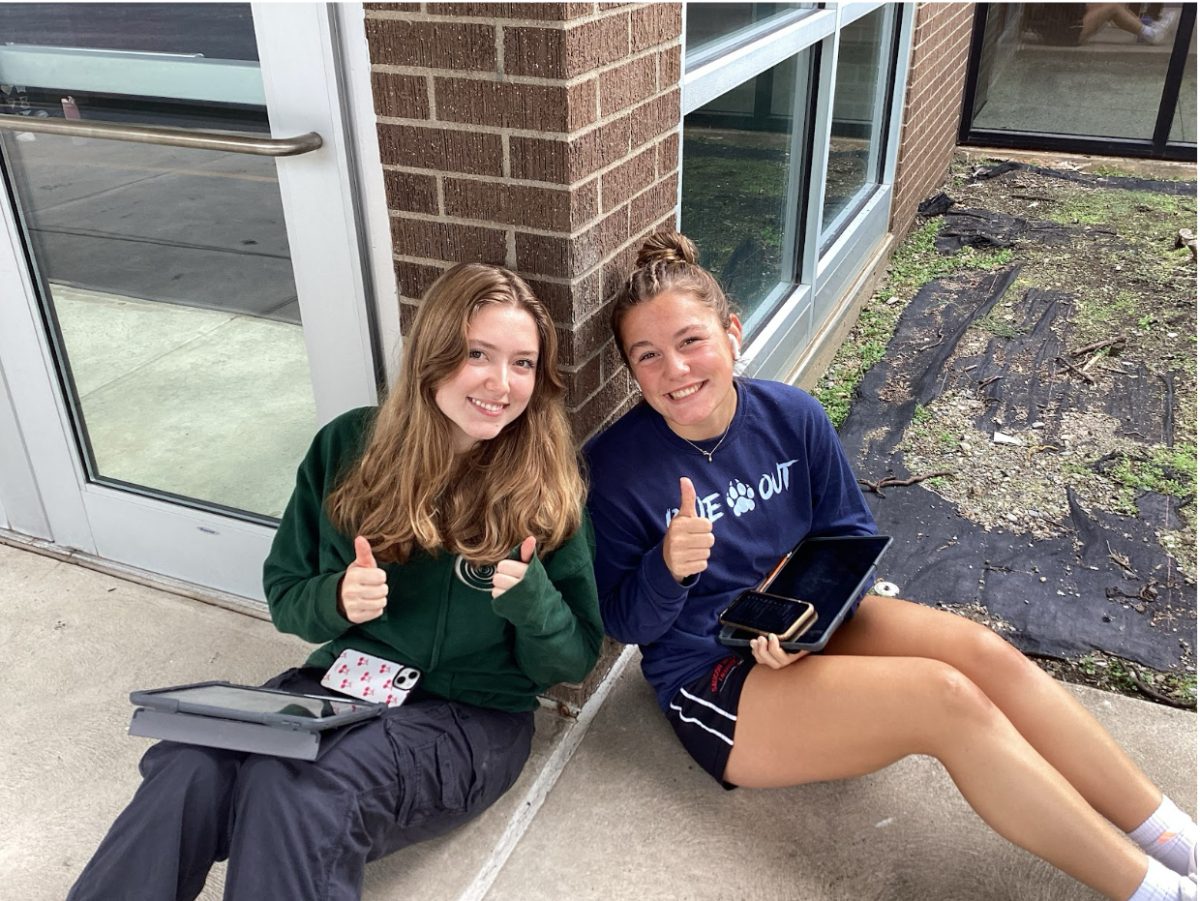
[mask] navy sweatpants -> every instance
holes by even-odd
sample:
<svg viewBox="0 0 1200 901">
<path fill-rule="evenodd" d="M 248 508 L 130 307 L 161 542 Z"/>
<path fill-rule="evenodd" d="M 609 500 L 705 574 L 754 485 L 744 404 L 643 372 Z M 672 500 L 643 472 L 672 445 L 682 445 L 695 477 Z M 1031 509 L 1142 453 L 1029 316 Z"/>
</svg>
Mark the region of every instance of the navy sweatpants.
<svg viewBox="0 0 1200 901">
<path fill-rule="evenodd" d="M 505 713 L 441 699 L 412 700 L 374 720 L 347 729 L 313 762 L 164 742 L 151 746 L 139 765 L 144 779 L 129 805 L 118 817 L 67 897 L 69 901 L 152 901 L 196 898 L 214 861 L 229 859 L 224 899 L 343 901 L 360 898 L 365 863 L 411 844 L 443 834 L 485 810 L 515 782 L 529 754 L 533 727 L 533 713 Z M 319 684 L 320 670 L 306 669 L 286 671 L 266 684 L 300 692 L 326 694 Z"/>
</svg>

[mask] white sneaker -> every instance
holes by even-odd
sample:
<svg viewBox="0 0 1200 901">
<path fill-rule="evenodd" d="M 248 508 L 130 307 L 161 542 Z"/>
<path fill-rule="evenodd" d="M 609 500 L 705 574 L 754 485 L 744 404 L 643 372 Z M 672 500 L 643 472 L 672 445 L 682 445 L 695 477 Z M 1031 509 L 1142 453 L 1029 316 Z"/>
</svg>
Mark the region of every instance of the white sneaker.
<svg viewBox="0 0 1200 901">
<path fill-rule="evenodd" d="M 1139 37 L 1138 41 L 1155 45 L 1163 44 L 1178 16 L 1178 10 L 1170 9 L 1163 12 L 1159 19 L 1152 24 L 1147 26 L 1148 36 L 1144 38 Z"/>
</svg>

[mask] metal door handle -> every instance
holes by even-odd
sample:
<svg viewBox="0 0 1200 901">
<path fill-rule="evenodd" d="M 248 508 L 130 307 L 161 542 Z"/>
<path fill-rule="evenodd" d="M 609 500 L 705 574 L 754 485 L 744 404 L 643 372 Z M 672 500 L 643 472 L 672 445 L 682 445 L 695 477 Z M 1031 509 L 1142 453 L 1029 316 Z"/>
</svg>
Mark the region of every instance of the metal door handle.
<svg viewBox="0 0 1200 901">
<path fill-rule="evenodd" d="M 321 136 L 314 131 L 291 138 L 272 138 L 246 134 L 155 126 L 129 125 L 114 123 L 0 114 L 0 129 L 29 132 L 44 132 L 50 134 L 173 146 L 266 156 L 293 156 L 313 151 L 321 147 L 323 143 Z"/>
</svg>

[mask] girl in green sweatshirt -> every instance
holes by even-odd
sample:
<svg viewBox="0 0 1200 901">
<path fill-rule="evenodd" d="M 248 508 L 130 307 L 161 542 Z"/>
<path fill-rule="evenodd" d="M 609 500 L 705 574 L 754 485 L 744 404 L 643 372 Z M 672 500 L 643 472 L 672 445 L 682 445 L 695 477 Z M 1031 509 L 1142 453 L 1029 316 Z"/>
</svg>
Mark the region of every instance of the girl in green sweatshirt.
<svg viewBox="0 0 1200 901">
<path fill-rule="evenodd" d="M 555 682 L 582 680 L 596 661 L 602 634 L 592 565 L 593 539 L 583 508 L 584 491 L 563 406 L 554 325 L 525 282 L 505 269 L 481 264 L 459 264 L 429 288 L 406 342 L 401 377 L 380 407 L 348 411 L 320 429 L 298 470 L 297 483 L 263 570 L 266 594 L 275 626 L 320 645 L 302 667 L 280 674 L 266 684 L 298 692 L 330 694 L 320 682 L 347 649 L 403 666 L 405 700 L 376 719 L 341 730 L 313 762 L 165 742 L 150 748 L 141 764 L 144 781 L 73 887 L 70 899 L 191 898 L 200 892 L 213 861 L 228 859 L 225 899 L 358 898 L 366 861 L 454 828 L 487 808 L 514 783 L 529 753 L 537 694 Z"/>
</svg>

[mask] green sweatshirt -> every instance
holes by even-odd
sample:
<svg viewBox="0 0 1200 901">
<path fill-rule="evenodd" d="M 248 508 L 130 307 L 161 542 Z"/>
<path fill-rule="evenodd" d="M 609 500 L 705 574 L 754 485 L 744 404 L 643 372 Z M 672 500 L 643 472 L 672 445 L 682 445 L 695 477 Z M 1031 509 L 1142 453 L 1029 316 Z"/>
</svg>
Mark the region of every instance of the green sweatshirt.
<svg viewBox="0 0 1200 901">
<path fill-rule="evenodd" d="M 541 559 L 535 556 L 521 581 L 498 598 L 490 597 L 490 579 L 455 554 L 415 552 L 405 564 L 380 564 L 387 574 L 388 602 L 383 616 L 355 626 L 337 612 L 338 582 L 354 558 L 353 538 L 338 531 L 324 512 L 324 500 L 336 485 L 339 473 L 359 456 L 374 408 L 362 408 L 344 413 L 319 431 L 298 470 L 296 486 L 264 565 L 264 586 L 275 627 L 321 645 L 308 659 L 308 665 L 327 668 L 346 647 L 421 669 L 423 688 L 440 697 L 508 711 L 531 710 L 537 706 L 536 695 L 554 683 L 582 681 L 597 660 L 602 634 L 593 568 L 594 540 L 589 520 L 566 543 Z"/>
</svg>

